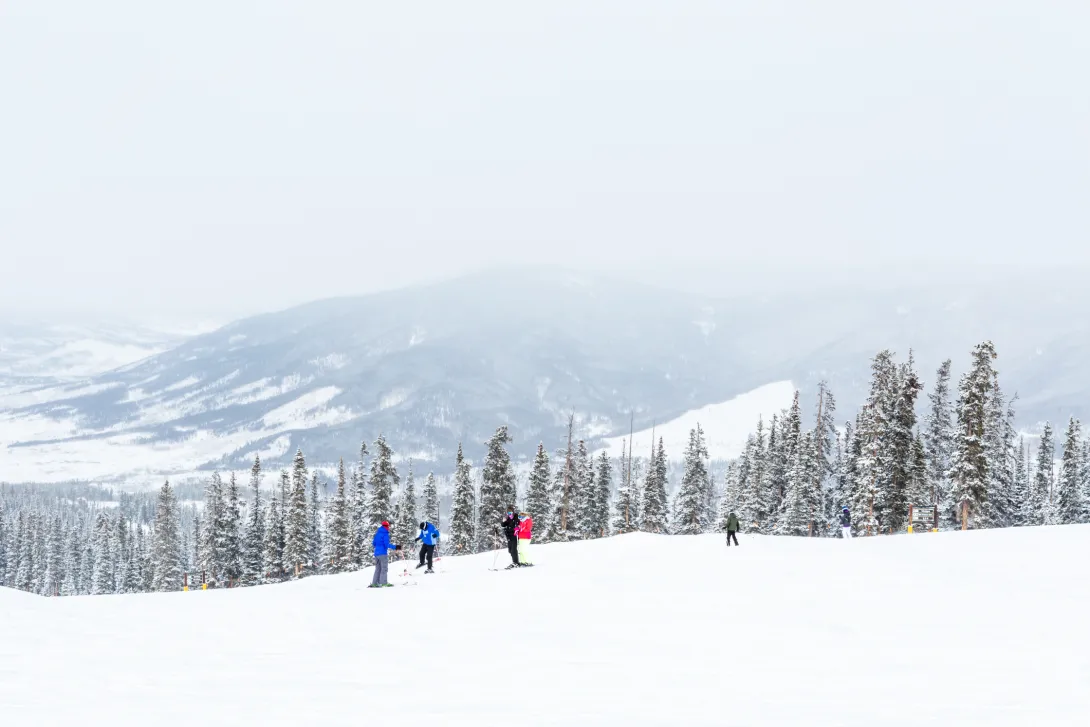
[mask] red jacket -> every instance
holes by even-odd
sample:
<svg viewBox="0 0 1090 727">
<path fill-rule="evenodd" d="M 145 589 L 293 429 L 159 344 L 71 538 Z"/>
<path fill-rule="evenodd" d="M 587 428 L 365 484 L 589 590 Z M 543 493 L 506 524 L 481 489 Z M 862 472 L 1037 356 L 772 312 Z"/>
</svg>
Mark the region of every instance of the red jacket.
<svg viewBox="0 0 1090 727">
<path fill-rule="evenodd" d="M 520 522 L 516 529 L 516 535 L 518 539 L 531 539 L 532 527 L 533 522 L 531 517 L 527 516 L 525 520 L 520 521 Z"/>
</svg>

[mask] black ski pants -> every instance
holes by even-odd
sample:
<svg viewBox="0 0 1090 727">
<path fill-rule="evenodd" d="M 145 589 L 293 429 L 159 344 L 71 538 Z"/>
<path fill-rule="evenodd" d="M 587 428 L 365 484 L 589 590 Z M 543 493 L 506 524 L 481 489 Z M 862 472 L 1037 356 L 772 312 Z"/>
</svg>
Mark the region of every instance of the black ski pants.
<svg viewBox="0 0 1090 727">
<path fill-rule="evenodd" d="M 424 565 L 426 559 L 427 567 L 430 570 L 433 566 L 433 556 L 435 548 L 434 544 L 422 544 L 420 554 L 420 565 Z"/>
<path fill-rule="evenodd" d="M 738 545 L 738 542 L 735 531 L 727 531 L 727 546 L 729 547 L 731 543 L 732 537 L 735 545 Z"/>
<path fill-rule="evenodd" d="M 511 556 L 513 565 L 519 565 L 519 561 L 517 549 L 517 538 L 508 538 L 507 543 L 508 551 Z"/>
</svg>

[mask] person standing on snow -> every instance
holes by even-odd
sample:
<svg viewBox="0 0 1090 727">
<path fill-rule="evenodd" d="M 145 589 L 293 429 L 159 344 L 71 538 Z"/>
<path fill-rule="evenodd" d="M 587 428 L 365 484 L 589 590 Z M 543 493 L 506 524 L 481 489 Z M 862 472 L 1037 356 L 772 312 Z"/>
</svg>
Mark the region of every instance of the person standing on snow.
<svg viewBox="0 0 1090 727">
<path fill-rule="evenodd" d="M 433 555 L 440 536 L 439 530 L 430 522 L 422 522 L 419 524 L 420 530 L 420 534 L 414 539 L 421 542 L 420 559 L 419 563 L 416 568 L 424 567 L 426 559 L 427 569 L 424 573 L 433 573 Z"/>
<path fill-rule="evenodd" d="M 523 512 L 519 514 L 519 523 L 516 529 L 517 543 L 517 554 L 520 567 L 532 567 L 533 565 L 529 555 L 529 547 L 532 535 L 532 528 L 533 522 L 528 513 Z"/>
<path fill-rule="evenodd" d="M 730 512 L 727 523 L 727 546 L 731 546 L 731 539 L 733 538 L 735 546 L 739 545 L 736 534 L 739 529 L 739 522 L 734 512 Z"/>
<path fill-rule="evenodd" d="M 501 525 L 507 542 L 508 551 L 512 559 L 512 563 L 507 569 L 519 567 L 518 542 L 516 531 L 519 525 L 519 520 L 515 513 L 515 508 L 511 505 L 501 521 Z"/>
<path fill-rule="evenodd" d="M 388 582 L 388 555 L 390 551 L 396 551 L 400 546 L 390 543 L 389 522 L 383 520 L 372 541 L 374 551 L 375 567 L 372 583 L 369 587 L 374 588 L 391 586 Z"/>
<path fill-rule="evenodd" d="M 842 528 L 843 539 L 851 539 L 851 518 L 849 509 L 846 505 L 842 510 L 840 516 L 840 524 Z"/>
</svg>

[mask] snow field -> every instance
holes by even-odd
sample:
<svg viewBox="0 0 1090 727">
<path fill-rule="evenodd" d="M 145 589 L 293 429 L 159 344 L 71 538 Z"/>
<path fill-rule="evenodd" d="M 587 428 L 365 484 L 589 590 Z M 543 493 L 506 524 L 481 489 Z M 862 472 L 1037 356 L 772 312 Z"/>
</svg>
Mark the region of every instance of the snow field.
<svg viewBox="0 0 1090 727">
<path fill-rule="evenodd" d="M 626 535 L 602 540 L 534 547 L 535 569 L 491 572 L 493 553 L 440 560 L 438 575 L 413 575 L 419 587 L 367 590 L 372 570 L 272 586 L 224 591 L 44 599 L 0 589 L 4 636 L 0 641 L 0 698 L 5 724 L 218 725 L 402 725 L 425 720 L 432 725 L 1029 725 L 1082 725 L 1090 711 L 1090 564 L 1079 556 L 1090 546 L 1090 525 L 842 540 L 740 537 L 741 547 L 727 549 L 721 536 Z M 400 581 L 404 563 L 391 563 L 392 581 Z"/>
</svg>

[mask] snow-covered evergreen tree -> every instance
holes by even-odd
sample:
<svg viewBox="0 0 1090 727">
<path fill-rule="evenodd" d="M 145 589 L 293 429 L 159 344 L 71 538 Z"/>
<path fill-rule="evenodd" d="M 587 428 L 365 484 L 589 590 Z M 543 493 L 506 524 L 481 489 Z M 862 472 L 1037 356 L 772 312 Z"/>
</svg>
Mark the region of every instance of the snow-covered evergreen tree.
<svg viewBox="0 0 1090 727">
<path fill-rule="evenodd" d="M 1065 436 L 1059 478 L 1056 490 L 1056 515 L 1058 524 L 1075 524 L 1081 522 L 1082 518 L 1081 486 L 1082 468 L 1081 455 L 1082 457 L 1081 424 L 1075 417 L 1071 417 Z"/>
<path fill-rule="evenodd" d="M 479 524 L 478 532 L 481 537 L 480 545 L 485 551 L 502 547 L 504 543 L 503 534 L 497 532 L 497 526 L 509 506 L 515 506 L 516 494 L 515 477 L 505 445 L 512 441 L 506 426 L 500 426 L 488 443 L 483 470 L 478 512 Z"/>
<path fill-rule="evenodd" d="M 1030 493 L 1031 489 L 1029 475 L 1030 470 L 1027 464 L 1027 451 L 1024 438 L 1020 438 L 1015 453 L 1013 464 L 1011 499 L 1011 511 L 1012 515 L 1011 526 L 1019 526 L 1026 525 L 1029 520 Z"/>
<path fill-rule="evenodd" d="M 392 524 L 393 528 L 393 539 L 395 543 L 406 544 L 412 542 L 418 531 L 420 521 L 417 518 L 417 511 L 414 476 L 411 461 L 410 461 L 405 482 L 397 502 L 395 520 Z M 395 552 L 395 556 L 402 558 L 410 558 L 414 557 L 410 549 L 406 548 Z"/>
<path fill-rule="evenodd" d="M 45 552 L 46 566 L 42 594 L 47 596 L 60 595 L 62 581 L 64 576 L 64 544 L 62 527 L 59 512 L 50 521 Z"/>
<path fill-rule="evenodd" d="M 470 465 L 464 458 L 461 444 L 459 444 L 456 462 L 450 529 L 450 544 L 451 552 L 457 554 L 466 554 L 475 552 L 474 531 L 474 520 L 475 498 L 471 475 Z"/>
<path fill-rule="evenodd" d="M 93 567 L 91 583 L 91 594 L 96 595 L 113 593 L 115 589 L 112 568 L 111 540 L 110 536 L 111 526 L 109 518 L 105 512 L 99 512 L 94 521 L 94 535 L 92 544 L 93 552 Z M 23 562 L 21 566 L 26 569 L 24 574 L 20 579 L 20 587 L 26 590 L 31 590 L 31 571 L 33 562 L 31 553 L 32 543 L 32 538 L 28 537 L 25 541 Z"/>
<path fill-rule="evenodd" d="M 808 501 L 813 470 L 812 464 L 816 451 L 814 447 L 812 432 L 807 431 L 801 435 L 796 443 L 785 445 L 785 451 L 793 452 L 793 462 L 787 474 L 787 485 L 784 500 L 783 512 L 777 523 L 776 534 L 791 536 L 804 536 L 809 534 L 811 505 Z"/>
<path fill-rule="evenodd" d="M 351 566 L 352 543 L 350 502 L 349 501 L 350 494 L 347 490 L 347 477 L 343 457 L 338 464 L 337 488 L 330 507 L 326 544 L 326 554 L 325 559 L 328 569 L 332 572 L 343 572 Z"/>
<path fill-rule="evenodd" d="M 374 443 L 375 449 L 375 455 L 371 463 L 370 476 L 371 488 L 369 501 L 371 533 L 367 535 L 367 543 L 370 544 L 374 531 L 383 520 L 389 521 L 392 516 L 392 504 L 393 494 L 399 487 L 400 479 L 393 462 L 393 451 L 381 434 Z"/>
<path fill-rule="evenodd" d="M 942 363 L 937 372 L 934 388 L 928 396 L 930 407 L 924 424 L 924 439 L 926 448 L 931 495 L 931 503 L 940 507 L 941 521 L 951 527 L 957 518 L 949 476 L 952 461 L 954 428 L 952 422 L 950 390 L 951 360 L 947 359 Z"/>
<path fill-rule="evenodd" d="M 370 498 L 367 489 L 367 481 L 366 474 L 368 470 L 367 461 L 368 453 L 366 442 L 362 442 L 360 450 L 359 459 L 352 481 L 352 491 L 349 501 L 351 517 L 351 550 L 350 559 L 357 568 L 365 565 L 371 554 L 371 543 L 374 529 L 371 522 Z"/>
<path fill-rule="evenodd" d="M 663 440 L 660 436 L 654 458 L 648 469 L 642 495 L 640 529 L 645 532 L 664 533 L 669 531 L 667 495 L 667 487 L 668 465 Z"/>
<path fill-rule="evenodd" d="M 610 508 L 612 496 L 613 482 L 612 472 L 613 464 L 604 450 L 599 456 L 597 474 L 594 485 L 595 495 L 594 520 L 593 518 L 594 537 L 604 537 L 610 534 Z"/>
<path fill-rule="evenodd" d="M 285 547 L 283 513 L 280 494 L 274 494 L 269 501 L 268 508 L 265 518 L 265 534 L 263 544 L 263 566 L 266 580 L 272 579 L 277 580 L 283 578 L 285 573 L 284 551 Z"/>
<path fill-rule="evenodd" d="M 1090 436 L 1083 444 L 1081 459 L 1080 492 L 1081 512 L 1079 522 L 1085 524 L 1090 523 Z"/>
<path fill-rule="evenodd" d="M 529 479 L 525 507 L 534 519 L 535 540 L 539 532 L 543 534 L 551 530 L 549 521 L 554 509 L 551 501 L 552 487 L 552 479 L 550 471 L 550 462 L 543 443 L 539 443 Z"/>
<path fill-rule="evenodd" d="M 986 441 L 986 432 L 988 419 L 989 399 L 993 395 L 995 375 L 992 363 L 996 356 L 993 344 L 989 341 L 977 345 L 973 350 L 970 369 L 960 380 L 957 408 L 957 428 L 954 440 L 954 453 L 951 472 L 954 494 L 963 527 L 978 528 L 988 524 L 980 521 L 986 504 L 989 475 Z"/>
<path fill-rule="evenodd" d="M 211 586 L 226 584 L 223 577 L 224 565 L 224 516 L 225 506 L 222 480 L 218 472 L 214 472 L 205 487 L 205 497 L 203 514 L 201 518 L 201 536 L 199 540 L 197 566 L 203 571 L 207 583 Z"/>
<path fill-rule="evenodd" d="M 178 499 L 174 497 L 174 491 L 169 482 L 165 482 L 160 489 L 155 511 L 155 530 L 152 536 L 152 563 L 154 574 L 152 585 L 156 591 L 180 591 L 182 586 L 182 524 L 179 518 Z"/>
<path fill-rule="evenodd" d="M 707 469 L 708 453 L 700 427 L 690 430 L 689 440 L 684 456 L 684 469 L 681 483 L 676 497 L 674 509 L 674 530 L 679 534 L 692 535 L 704 532 L 708 525 L 705 521 L 705 494 L 709 477 Z"/>
<path fill-rule="evenodd" d="M 284 515 L 285 525 L 284 554 L 284 566 L 289 576 L 294 577 L 301 574 L 302 569 L 309 562 L 309 530 L 307 496 L 308 473 L 303 453 L 300 448 L 294 457 L 291 478 L 291 488 Z"/>
<path fill-rule="evenodd" d="M 322 529 L 318 474 L 316 469 L 311 476 L 307 509 L 307 525 L 308 561 L 314 569 L 320 569 L 322 557 Z"/>
<path fill-rule="evenodd" d="M 423 504 L 423 516 L 425 520 L 436 525 L 437 529 L 440 525 L 440 500 L 436 480 L 433 472 L 429 472 L 425 482 L 422 494 Z"/>
<path fill-rule="evenodd" d="M 243 583 L 247 585 L 255 585 L 264 581 L 265 567 L 264 557 L 265 525 L 265 515 L 260 492 L 261 476 L 261 464 L 259 456 L 255 456 L 255 460 L 251 470 L 250 488 L 252 493 L 252 501 L 249 508 L 246 526 L 243 571 Z"/>
<path fill-rule="evenodd" d="M 79 533 L 81 527 L 77 524 L 69 528 L 66 534 L 65 553 L 65 574 L 61 588 L 61 596 L 73 596 L 80 594 L 79 581 L 81 564 L 82 544 Z"/>
<path fill-rule="evenodd" d="M 1054 446 L 1052 428 L 1050 422 L 1045 422 L 1038 448 L 1037 461 L 1029 500 L 1028 517 L 1028 525 L 1041 525 L 1050 524 L 1051 518 L 1051 502 L 1054 478 Z"/>
<path fill-rule="evenodd" d="M 222 531 L 221 549 L 223 576 L 228 584 L 237 584 L 241 578 L 243 571 L 243 549 L 241 505 L 236 477 L 233 471 L 229 479 L 225 497 L 221 523 Z"/>
</svg>

